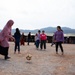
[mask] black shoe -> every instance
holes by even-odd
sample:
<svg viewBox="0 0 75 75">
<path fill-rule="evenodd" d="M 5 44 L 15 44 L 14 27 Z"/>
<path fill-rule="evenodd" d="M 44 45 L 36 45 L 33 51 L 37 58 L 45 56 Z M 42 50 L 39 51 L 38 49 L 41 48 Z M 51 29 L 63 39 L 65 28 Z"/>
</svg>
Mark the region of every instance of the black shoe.
<svg viewBox="0 0 75 75">
<path fill-rule="evenodd" d="M 5 60 L 10 59 L 10 57 L 5 57 Z"/>
</svg>

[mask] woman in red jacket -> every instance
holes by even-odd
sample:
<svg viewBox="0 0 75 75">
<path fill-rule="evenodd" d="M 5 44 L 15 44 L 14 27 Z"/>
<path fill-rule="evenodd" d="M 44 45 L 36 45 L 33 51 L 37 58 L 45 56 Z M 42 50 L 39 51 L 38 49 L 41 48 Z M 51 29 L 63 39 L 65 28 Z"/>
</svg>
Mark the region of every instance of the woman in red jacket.
<svg viewBox="0 0 75 75">
<path fill-rule="evenodd" d="M 41 51 L 44 45 L 44 51 L 46 48 L 46 43 L 47 37 L 44 30 L 43 29 L 41 36 L 40 34 L 41 43 L 41 47 L 40 45 L 41 49 Z"/>
</svg>

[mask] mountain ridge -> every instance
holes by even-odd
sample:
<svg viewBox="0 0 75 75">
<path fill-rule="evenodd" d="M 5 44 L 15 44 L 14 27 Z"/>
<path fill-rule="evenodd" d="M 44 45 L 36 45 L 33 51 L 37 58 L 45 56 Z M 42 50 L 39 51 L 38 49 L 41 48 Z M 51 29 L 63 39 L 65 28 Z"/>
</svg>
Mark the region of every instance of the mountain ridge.
<svg viewBox="0 0 75 75">
<path fill-rule="evenodd" d="M 55 33 L 53 32 L 57 31 L 56 27 L 47 27 L 38 29 L 30 30 L 26 29 L 28 30 L 24 29 L 26 30 L 22 29 L 20 29 L 21 34 L 22 32 L 27 33 L 31 32 L 32 33 L 34 34 L 37 33 L 38 30 L 42 30 L 41 31 L 43 30 L 47 33 Z M 75 29 L 72 29 L 68 27 L 62 27 L 62 29 L 65 34 L 69 34 L 70 33 L 71 34 L 75 34 Z M 12 33 L 14 34 L 15 33 L 15 29 L 12 29 Z M 1 32 L 1 28 L 0 30 Z"/>
</svg>

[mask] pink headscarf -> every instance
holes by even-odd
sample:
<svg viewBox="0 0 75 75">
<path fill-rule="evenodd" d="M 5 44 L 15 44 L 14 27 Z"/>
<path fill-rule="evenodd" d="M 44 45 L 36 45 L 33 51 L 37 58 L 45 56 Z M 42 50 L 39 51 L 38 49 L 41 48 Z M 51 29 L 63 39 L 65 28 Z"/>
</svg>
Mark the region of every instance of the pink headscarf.
<svg viewBox="0 0 75 75">
<path fill-rule="evenodd" d="M 1 30 L 0 37 L 0 45 L 4 47 L 9 47 L 9 46 L 8 42 L 9 38 L 13 38 L 11 34 L 11 28 L 14 23 L 14 21 L 13 20 L 9 20 L 6 24 L 2 31 Z"/>
</svg>

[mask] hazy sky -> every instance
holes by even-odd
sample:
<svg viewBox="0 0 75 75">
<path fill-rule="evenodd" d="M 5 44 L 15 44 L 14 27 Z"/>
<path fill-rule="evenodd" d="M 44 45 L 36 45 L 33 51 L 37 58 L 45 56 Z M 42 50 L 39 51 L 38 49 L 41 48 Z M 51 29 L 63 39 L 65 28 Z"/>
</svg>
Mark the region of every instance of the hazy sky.
<svg viewBox="0 0 75 75">
<path fill-rule="evenodd" d="M 52 27 L 57 27 L 55 26 L 60 25 L 62 27 L 67 26 L 65 27 L 69 27 L 75 29 L 75 0 L 0 0 L 0 28 L 1 30 L 9 19 L 13 19 L 15 23 L 14 22 L 13 28 L 16 28 L 17 27 L 21 29 L 38 29 L 51 26 Z"/>
</svg>

